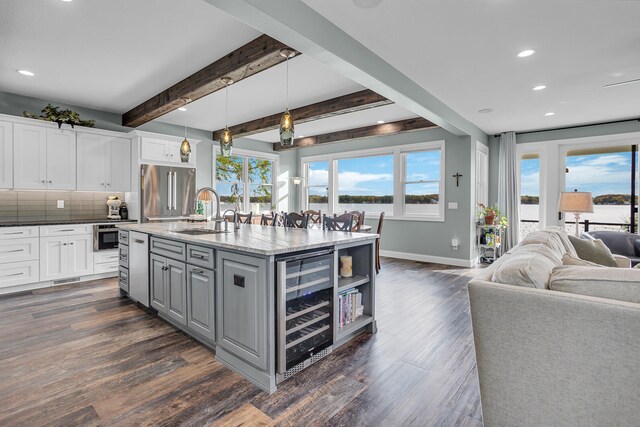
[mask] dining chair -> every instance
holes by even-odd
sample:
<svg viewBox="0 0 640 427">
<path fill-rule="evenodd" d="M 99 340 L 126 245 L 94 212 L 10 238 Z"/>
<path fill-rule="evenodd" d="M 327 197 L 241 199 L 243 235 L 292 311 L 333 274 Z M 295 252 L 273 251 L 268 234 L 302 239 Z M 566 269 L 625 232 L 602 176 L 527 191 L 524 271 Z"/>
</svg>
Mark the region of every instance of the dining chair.
<svg viewBox="0 0 640 427">
<path fill-rule="evenodd" d="M 381 212 L 379 219 L 377 230 L 377 234 L 380 236 L 376 238 L 375 245 L 375 262 L 376 274 L 378 274 L 381 268 L 380 257 L 380 242 L 383 225 L 384 221 L 385 213 Z"/>
<path fill-rule="evenodd" d="M 252 212 L 247 213 L 249 214 L 237 213 L 235 214 L 237 219 L 240 224 L 251 224 L 252 222 Z"/>
<path fill-rule="evenodd" d="M 328 217 L 325 215 L 323 215 L 323 230 L 336 231 L 346 231 L 351 232 L 353 224 L 353 217 L 350 213 L 332 218 Z"/>
<path fill-rule="evenodd" d="M 295 212 L 285 214 L 285 227 L 300 228 L 306 229 L 308 225 L 309 217 L 308 215 L 299 214 Z"/>
<path fill-rule="evenodd" d="M 271 226 L 283 226 L 283 222 L 281 216 L 276 212 L 271 213 L 273 214 L 262 214 L 261 216 L 260 225 Z"/>
<path fill-rule="evenodd" d="M 361 228 L 364 224 L 365 215 L 365 211 L 361 211 L 353 210 L 355 211 L 345 212 L 345 214 L 351 214 L 354 218 L 352 230 L 354 232 L 359 232 Z"/>
<path fill-rule="evenodd" d="M 310 224 L 321 224 L 322 221 L 322 217 L 321 210 L 316 210 L 318 211 L 312 210 L 308 210 L 301 213 L 304 215 L 308 215 L 309 217 Z"/>
</svg>

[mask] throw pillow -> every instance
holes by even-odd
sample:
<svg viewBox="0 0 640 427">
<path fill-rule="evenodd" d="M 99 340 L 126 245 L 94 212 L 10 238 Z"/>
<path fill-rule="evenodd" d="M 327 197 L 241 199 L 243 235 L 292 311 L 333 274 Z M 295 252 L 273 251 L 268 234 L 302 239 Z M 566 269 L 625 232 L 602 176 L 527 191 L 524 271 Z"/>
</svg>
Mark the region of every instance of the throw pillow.
<svg viewBox="0 0 640 427">
<path fill-rule="evenodd" d="M 587 240 L 579 239 L 573 236 L 569 236 L 570 241 L 574 247 L 579 258 L 609 267 L 616 267 L 617 265 L 612 253 L 600 239 L 592 240 Z"/>
<path fill-rule="evenodd" d="M 567 266 L 568 265 L 578 266 L 593 267 L 605 268 L 605 266 L 595 263 L 581 259 L 568 253 L 563 255 L 562 261 L 563 265 Z"/>
<path fill-rule="evenodd" d="M 549 284 L 549 289 L 557 291 L 611 299 L 636 303 L 640 303 L 640 270 L 636 269 L 573 266 L 561 266 L 553 269 Z"/>
</svg>

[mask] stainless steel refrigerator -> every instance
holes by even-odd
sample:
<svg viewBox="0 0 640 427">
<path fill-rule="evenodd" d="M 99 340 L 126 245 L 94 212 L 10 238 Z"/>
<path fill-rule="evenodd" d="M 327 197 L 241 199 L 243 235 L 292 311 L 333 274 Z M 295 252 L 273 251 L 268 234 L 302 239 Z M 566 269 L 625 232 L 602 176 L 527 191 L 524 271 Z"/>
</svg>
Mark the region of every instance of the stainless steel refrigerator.
<svg viewBox="0 0 640 427">
<path fill-rule="evenodd" d="M 190 214 L 195 213 L 196 173 L 196 168 L 183 168 L 143 164 L 141 168 L 141 222 L 179 220 L 188 218 Z"/>
</svg>

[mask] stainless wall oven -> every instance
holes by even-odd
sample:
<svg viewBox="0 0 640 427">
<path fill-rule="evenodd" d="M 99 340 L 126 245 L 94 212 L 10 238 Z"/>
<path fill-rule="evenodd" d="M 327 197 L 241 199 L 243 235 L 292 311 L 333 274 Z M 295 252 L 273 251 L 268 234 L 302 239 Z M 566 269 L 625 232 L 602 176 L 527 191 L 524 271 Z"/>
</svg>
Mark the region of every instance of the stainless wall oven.
<svg viewBox="0 0 640 427">
<path fill-rule="evenodd" d="M 94 252 L 105 250 L 118 249 L 118 230 L 115 225 L 107 224 L 101 225 L 94 225 L 93 232 Z"/>
<path fill-rule="evenodd" d="M 277 372 L 278 382 L 282 381 L 330 353 L 332 349 L 333 339 L 334 255 L 332 250 L 323 250 L 277 258 L 277 333 L 278 337 Z"/>
</svg>

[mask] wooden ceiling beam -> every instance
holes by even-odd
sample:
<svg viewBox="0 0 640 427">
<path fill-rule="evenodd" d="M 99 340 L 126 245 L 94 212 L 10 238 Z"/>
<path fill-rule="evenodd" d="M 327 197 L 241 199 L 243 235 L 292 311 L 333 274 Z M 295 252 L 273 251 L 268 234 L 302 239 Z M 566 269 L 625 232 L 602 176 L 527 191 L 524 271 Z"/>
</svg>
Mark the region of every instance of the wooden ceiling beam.
<svg viewBox="0 0 640 427">
<path fill-rule="evenodd" d="M 379 136 L 393 135 L 406 132 L 422 130 L 439 127 L 439 126 L 421 117 L 398 121 L 352 129 L 339 131 L 296 139 L 293 146 L 283 147 L 278 143 L 274 143 L 274 151 L 283 151 L 292 149 L 301 148 L 342 141 Z"/>
<path fill-rule="evenodd" d="M 137 127 L 185 105 L 185 103 L 191 102 L 224 88 L 223 77 L 231 77 L 235 83 L 287 60 L 279 53 L 283 49 L 292 49 L 284 44 L 266 35 L 262 35 L 177 83 L 127 112 L 122 115 L 122 126 Z"/>
<path fill-rule="evenodd" d="M 295 124 L 299 124 L 340 115 L 365 110 L 390 104 L 393 102 L 369 89 L 366 89 L 361 91 L 293 109 L 291 111 Z M 275 129 L 279 127 L 282 112 L 240 124 L 229 127 L 235 138 L 250 135 Z M 213 140 L 219 140 L 223 131 L 222 129 L 213 132 Z"/>
</svg>

